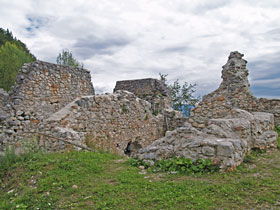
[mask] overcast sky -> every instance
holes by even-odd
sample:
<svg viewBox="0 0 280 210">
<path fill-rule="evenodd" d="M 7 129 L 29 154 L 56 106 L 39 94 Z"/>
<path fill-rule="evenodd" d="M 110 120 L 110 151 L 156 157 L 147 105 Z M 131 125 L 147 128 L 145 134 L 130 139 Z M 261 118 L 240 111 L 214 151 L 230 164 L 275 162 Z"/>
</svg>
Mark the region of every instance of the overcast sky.
<svg viewBox="0 0 280 210">
<path fill-rule="evenodd" d="M 85 68 L 91 71 L 93 84 L 97 92 L 112 92 L 117 80 L 148 78 L 158 78 L 160 73 L 167 74 L 170 81 L 177 79 L 197 84 L 197 94 L 202 96 L 216 89 L 220 85 L 222 65 L 226 63 L 229 53 L 236 50 L 246 55 L 243 57 L 248 61 L 249 77 L 253 93 L 259 97 L 280 98 L 280 0 L 122 0 L 93 0 L 89 1 L 45 0 L 0 0 L 0 27 L 11 30 L 16 37 L 25 43 L 32 53 L 40 60 L 56 63 L 56 57 L 62 49 L 69 49 L 78 60 L 84 63 Z"/>
</svg>

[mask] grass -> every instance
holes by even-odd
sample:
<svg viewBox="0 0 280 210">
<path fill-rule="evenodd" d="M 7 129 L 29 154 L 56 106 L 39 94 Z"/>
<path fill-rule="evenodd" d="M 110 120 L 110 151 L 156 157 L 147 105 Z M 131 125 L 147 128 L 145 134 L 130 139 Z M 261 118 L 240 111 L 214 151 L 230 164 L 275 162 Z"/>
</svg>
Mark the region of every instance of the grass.
<svg viewBox="0 0 280 210">
<path fill-rule="evenodd" d="M 141 170 L 131 165 L 132 159 L 128 161 L 119 156 L 106 153 L 76 152 L 54 153 L 41 153 L 37 151 L 18 156 L 11 149 L 4 157 L 0 157 L 0 209 L 15 209 L 19 210 L 30 209 L 131 209 L 204 209 L 280 209 L 280 150 L 267 152 L 260 150 L 253 151 L 235 171 L 230 173 L 221 173 L 186 175 L 172 173 L 168 172 L 152 173 L 148 170 Z M 280 130 L 276 129 L 280 135 Z M 280 136 L 278 140 L 280 146 Z"/>
<path fill-rule="evenodd" d="M 233 209 L 280 209 L 280 150 L 271 152 L 254 154 L 250 156 L 249 160 L 232 173 L 219 173 L 195 175 L 185 175 L 166 173 L 149 173 L 145 174 L 139 169 L 131 165 L 121 157 L 105 153 L 77 152 L 53 153 L 44 154 L 38 153 L 15 159 L 11 156 L 8 164 L 0 176 L 0 209 L 127 209 Z"/>
</svg>

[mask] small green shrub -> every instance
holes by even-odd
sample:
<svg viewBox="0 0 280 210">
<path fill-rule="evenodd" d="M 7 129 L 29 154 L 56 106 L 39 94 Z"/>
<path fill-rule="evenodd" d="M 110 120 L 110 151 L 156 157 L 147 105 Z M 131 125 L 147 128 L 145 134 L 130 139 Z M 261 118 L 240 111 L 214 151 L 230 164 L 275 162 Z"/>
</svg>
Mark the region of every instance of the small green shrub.
<svg viewBox="0 0 280 210">
<path fill-rule="evenodd" d="M 36 135 L 30 138 L 24 139 L 23 139 L 19 141 L 19 145 L 22 147 L 24 154 L 32 153 L 36 153 L 41 152 L 41 151 L 40 147 L 37 141 L 37 135 Z"/>
<path fill-rule="evenodd" d="M 149 120 L 149 116 L 146 112 L 145 119 L 145 120 Z"/>
<path fill-rule="evenodd" d="M 42 151 L 40 149 L 37 143 L 36 136 L 35 137 L 28 139 L 23 139 L 18 142 L 18 145 L 22 148 L 22 152 L 20 154 L 16 154 L 15 149 L 15 147 L 11 146 L 6 148 L 6 149 L 3 156 L 0 155 L 0 178 L 4 176 L 6 172 L 9 168 L 13 167 L 14 164 L 21 161 L 25 161 L 34 158 L 36 154 L 41 154 Z"/>
<path fill-rule="evenodd" d="M 280 128 L 277 124 L 275 127 L 275 131 L 279 134 L 280 134 Z"/>
<path fill-rule="evenodd" d="M 144 166 L 145 168 L 149 168 L 150 166 L 150 164 L 143 161 L 141 161 L 135 158 L 131 158 L 127 160 L 128 165 L 131 165 L 135 167 Z"/>
<path fill-rule="evenodd" d="M 249 154 L 246 155 L 243 161 L 245 163 L 253 163 L 256 157 L 258 157 L 267 152 L 265 151 L 267 150 L 256 148 L 252 148 Z"/>
<path fill-rule="evenodd" d="M 124 105 L 122 105 L 122 113 L 127 113 L 128 111 L 127 107 Z"/>
<path fill-rule="evenodd" d="M 278 144 L 278 148 L 280 151 L 280 128 L 277 124 L 275 127 L 275 130 L 278 134 L 278 140 L 277 138 Z"/>
<path fill-rule="evenodd" d="M 184 174 L 188 174 L 201 173 L 199 174 L 206 173 L 213 173 L 217 171 L 218 171 L 218 167 L 215 165 L 213 165 L 210 159 L 199 159 L 196 161 L 191 160 L 193 159 L 187 158 L 174 158 L 172 159 L 155 161 L 154 165 L 150 167 L 149 164 L 144 162 L 137 159 L 134 159 L 130 160 L 130 164 L 137 167 L 141 165 L 145 166 L 145 168 L 149 168 L 152 172 L 168 172 L 177 171 L 180 173 Z"/>
<path fill-rule="evenodd" d="M 158 110 L 154 110 L 153 113 L 153 115 L 157 116 L 159 113 L 159 111 Z"/>
</svg>

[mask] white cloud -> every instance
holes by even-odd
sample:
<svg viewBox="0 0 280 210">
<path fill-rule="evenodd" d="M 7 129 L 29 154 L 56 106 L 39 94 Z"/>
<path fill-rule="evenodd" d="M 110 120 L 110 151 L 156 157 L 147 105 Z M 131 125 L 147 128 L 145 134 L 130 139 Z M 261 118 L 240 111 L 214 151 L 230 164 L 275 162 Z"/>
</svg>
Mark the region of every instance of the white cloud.
<svg viewBox="0 0 280 210">
<path fill-rule="evenodd" d="M 0 10 L 0 27 L 10 29 L 21 40 L 26 43 L 29 48 L 39 59 L 54 62 L 56 57 L 61 50 L 67 48 L 73 51 L 74 55 L 85 64 L 85 67 L 91 70 L 93 83 L 97 90 L 112 91 L 117 80 L 151 77 L 158 77 L 159 72 L 167 74 L 170 80 L 178 79 L 197 84 L 197 91 L 200 96 L 217 88 L 221 80 L 220 77 L 222 66 L 226 61 L 230 51 L 237 50 L 245 54 L 245 58 L 251 63 L 261 59 L 267 67 L 271 57 L 264 57 L 268 54 L 272 55 L 279 52 L 280 42 L 279 35 L 280 21 L 280 2 L 276 0 L 215 0 L 211 1 L 207 0 L 156 0 L 152 1 L 144 0 L 133 1 L 129 0 L 59 1 L 27 0 L 23 1 L 9 0 L 2 0 Z M 259 75 L 264 74 L 260 68 L 250 70 L 250 76 L 255 73 Z M 271 66 L 276 69 L 276 64 Z"/>
</svg>

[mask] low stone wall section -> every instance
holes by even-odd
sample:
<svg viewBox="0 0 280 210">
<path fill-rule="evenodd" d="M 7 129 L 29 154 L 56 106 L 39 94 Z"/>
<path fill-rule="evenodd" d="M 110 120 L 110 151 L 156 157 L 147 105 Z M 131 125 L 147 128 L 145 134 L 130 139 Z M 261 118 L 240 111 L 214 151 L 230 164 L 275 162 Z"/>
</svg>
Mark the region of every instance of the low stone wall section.
<svg viewBox="0 0 280 210">
<path fill-rule="evenodd" d="M 85 145 L 98 150 L 99 149 L 122 155 L 125 154 L 130 155 L 143 147 L 147 146 L 157 139 L 163 137 L 165 133 L 164 122 L 164 117 L 160 114 L 155 116 L 152 112 L 150 103 L 135 96 L 134 94 L 127 91 L 117 91 L 113 94 L 109 94 L 93 96 L 84 96 L 72 102 L 62 109 L 48 118 L 41 126 L 43 128 L 42 132 L 49 134 L 58 134 L 58 137 L 76 136 L 75 138 L 80 144 Z M 55 144 L 51 143 L 47 143 L 48 150 L 61 150 L 65 149 L 65 144 L 59 141 Z M 44 141 L 51 141 L 49 140 L 44 138 Z M 43 144 L 43 139 L 41 143 Z"/>
<path fill-rule="evenodd" d="M 230 113 L 225 119 L 214 119 L 209 121 L 209 125 L 201 131 L 193 127 L 187 122 L 185 126 L 172 131 L 167 132 L 166 136 L 157 140 L 147 147 L 140 150 L 135 156 L 141 160 L 144 160 L 153 164 L 155 160 L 168 159 L 175 157 L 179 157 L 190 158 L 195 161 L 200 158 L 204 159 L 208 158 L 212 160 L 212 163 L 218 165 L 221 170 L 228 171 L 234 170 L 236 166 L 242 163 L 246 154 L 253 148 L 268 149 L 277 148 L 277 133 L 272 130 L 274 126 L 274 118 L 272 114 L 266 113 L 250 113 L 244 110 L 234 109 Z"/>
</svg>

